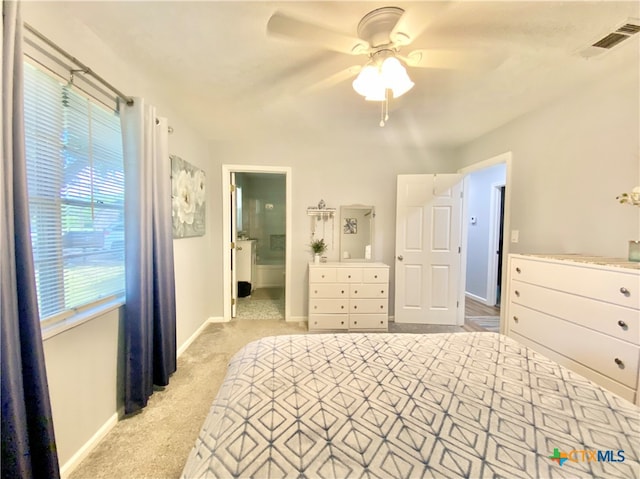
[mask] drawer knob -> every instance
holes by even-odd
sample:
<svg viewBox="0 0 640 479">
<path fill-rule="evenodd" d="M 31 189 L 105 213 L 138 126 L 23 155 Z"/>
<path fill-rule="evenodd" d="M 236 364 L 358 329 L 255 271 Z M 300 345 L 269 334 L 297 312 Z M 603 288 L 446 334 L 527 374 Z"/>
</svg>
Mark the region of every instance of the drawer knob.
<svg viewBox="0 0 640 479">
<path fill-rule="evenodd" d="M 521 269 L 518 267 L 516 267 L 515 271 L 519 274 L 521 273 Z"/>
<path fill-rule="evenodd" d="M 517 316 L 513 316 L 513 318 L 514 322 L 518 323 L 519 319 Z"/>
<path fill-rule="evenodd" d="M 381 294 L 384 294 L 385 291 L 383 290 L 381 290 Z"/>
<path fill-rule="evenodd" d="M 625 321 L 621 320 L 620 319 L 617 323 L 621 328 L 625 330 L 629 328 L 628 327 Z"/>
<path fill-rule="evenodd" d="M 617 358 L 615 358 L 614 361 L 621 369 L 624 369 L 625 366 L 623 361 L 621 359 Z"/>
<path fill-rule="evenodd" d="M 341 305 L 341 309 L 344 309 L 344 305 Z"/>
<path fill-rule="evenodd" d="M 348 275 L 348 278 L 351 278 L 351 275 Z"/>
<path fill-rule="evenodd" d="M 317 294 L 318 292 L 318 290 L 314 290 L 314 293 Z"/>
<path fill-rule="evenodd" d="M 354 321 L 354 325 L 357 325 L 357 321 Z"/>
<path fill-rule="evenodd" d="M 344 321 L 341 321 L 341 325 L 344 325 Z"/>
<path fill-rule="evenodd" d="M 354 310 L 357 309 L 357 305 L 354 305 Z"/>
<path fill-rule="evenodd" d="M 623 287 L 621 287 L 619 291 L 620 291 L 621 295 L 622 294 L 626 297 L 630 296 L 630 292 L 627 288 Z"/>
<path fill-rule="evenodd" d="M 514 292 L 516 297 L 520 297 L 520 292 L 518 290 L 514 290 L 516 291 Z"/>
<path fill-rule="evenodd" d="M 354 290 L 354 294 L 358 294 L 358 290 Z"/>
<path fill-rule="evenodd" d="M 380 305 L 380 309 L 384 309 L 384 305 Z"/>
<path fill-rule="evenodd" d="M 377 279 L 378 277 L 378 275 L 374 275 L 374 278 Z"/>
</svg>

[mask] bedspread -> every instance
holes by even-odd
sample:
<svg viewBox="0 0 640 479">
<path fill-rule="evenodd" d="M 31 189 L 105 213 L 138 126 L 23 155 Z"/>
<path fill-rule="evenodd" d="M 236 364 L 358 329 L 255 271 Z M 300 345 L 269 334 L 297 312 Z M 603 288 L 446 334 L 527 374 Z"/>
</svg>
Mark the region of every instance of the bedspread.
<svg viewBox="0 0 640 479">
<path fill-rule="evenodd" d="M 640 467 L 640 408 L 505 336 L 493 333 L 419 334 L 376 334 L 324 334 L 267 337 L 249 344 L 232 358 L 224 381 L 185 466 L 182 477 L 325 478 L 459 478 L 494 477 L 517 478 L 574 477 L 638 478 Z"/>
</svg>

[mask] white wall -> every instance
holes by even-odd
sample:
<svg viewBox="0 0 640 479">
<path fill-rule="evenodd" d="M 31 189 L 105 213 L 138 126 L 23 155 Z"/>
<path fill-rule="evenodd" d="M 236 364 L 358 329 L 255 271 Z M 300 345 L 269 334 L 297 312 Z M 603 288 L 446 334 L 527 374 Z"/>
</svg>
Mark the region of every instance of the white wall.
<svg viewBox="0 0 640 479">
<path fill-rule="evenodd" d="M 292 193 L 292 291 L 287 292 L 291 298 L 291 319 L 304 319 L 307 315 L 307 263 L 313 258 L 309 247 L 311 228 L 310 218 L 306 213 L 307 206 L 316 206 L 320 199 L 324 199 L 329 208 L 349 204 L 363 204 L 376 206 L 376 230 L 374 259 L 389 264 L 393 276 L 395 239 L 396 176 L 400 174 L 417 173 L 441 173 L 454 171 L 447 152 L 418 149 L 404 150 L 391 146 L 368 145 L 343 143 L 334 144 L 309 132 L 309 138 L 290 138 L 284 129 L 281 138 L 261 139 L 257 136 L 250 141 L 241 141 L 210 144 L 213 182 L 221 184 L 221 164 L 263 165 L 291 167 Z M 222 233 L 213 239 L 212 246 L 215 256 L 212 274 L 222 277 Z M 329 260 L 338 261 L 339 251 L 338 245 L 339 219 L 336 215 L 335 226 L 335 248 L 327 252 Z M 220 287 L 215 294 L 215 301 L 219 306 L 216 316 L 222 316 L 222 292 Z M 216 218 L 222 218 L 221 206 L 217 206 Z M 391 309 L 393 305 L 393 291 L 391 291 Z"/>
<path fill-rule="evenodd" d="M 508 151 L 513 152 L 510 228 L 520 231 L 520 243 L 509 245 L 512 253 L 578 253 L 627 258 L 627 240 L 640 239 L 640 216 L 638 208 L 617 204 L 616 196 L 640 184 L 640 96 L 639 61 L 638 56 L 621 68 L 610 71 L 607 77 L 579 89 L 534 112 L 524 116 L 465 146 L 457 152 L 458 166 L 463 167 Z"/>
<path fill-rule="evenodd" d="M 106 424 L 112 421 L 122 403 L 120 382 L 122 350 L 120 313 L 117 309 L 46 340 L 44 346 L 60 465 L 69 466 L 69 460 Z M 175 132 L 169 136 L 169 151 L 210 173 L 208 143 L 178 114 L 179 95 L 168 95 L 155 89 L 153 79 L 147 76 L 134 65 L 126 64 L 110 50 L 86 27 L 78 22 L 58 3 L 23 2 L 23 19 L 50 39 L 85 63 L 119 89 L 132 96 L 141 96 L 157 107 L 159 116 L 167 116 Z M 211 239 L 216 233 L 215 206 L 218 202 L 217 190 L 210 188 L 208 192 L 207 233 L 204 237 L 174 240 L 177 304 L 177 342 L 179 349 L 215 311 L 215 299 L 210 291 L 222 289 L 213 262 Z"/>
<path fill-rule="evenodd" d="M 499 164 L 469 174 L 465 186 L 465 195 L 467 203 L 467 211 L 464 220 L 467 224 L 467 249 L 466 280 L 466 293 L 472 295 L 477 299 L 487 301 L 487 275 L 489 264 L 489 254 L 494 253 L 496 248 L 490 248 L 494 224 L 491 215 L 491 203 L 494 192 L 495 185 L 504 185 L 506 178 L 506 164 Z M 471 217 L 475 217 L 475 223 L 471 222 Z"/>
</svg>

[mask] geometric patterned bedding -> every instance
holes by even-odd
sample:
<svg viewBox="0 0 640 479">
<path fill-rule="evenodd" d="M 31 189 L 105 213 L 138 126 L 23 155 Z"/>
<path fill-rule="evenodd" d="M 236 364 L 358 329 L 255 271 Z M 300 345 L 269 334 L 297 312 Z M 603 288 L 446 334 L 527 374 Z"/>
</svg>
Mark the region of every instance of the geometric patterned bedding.
<svg viewBox="0 0 640 479">
<path fill-rule="evenodd" d="M 640 477 L 640 408 L 505 336 L 492 333 L 418 334 L 349 334 L 283 335 L 264 338 L 247 345 L 232 358 L 226 377 L 183 470 L 182 478 L 216 477 L 293 478 L 533 478 L 580 477 L 635 478 Z"/>
</svg>

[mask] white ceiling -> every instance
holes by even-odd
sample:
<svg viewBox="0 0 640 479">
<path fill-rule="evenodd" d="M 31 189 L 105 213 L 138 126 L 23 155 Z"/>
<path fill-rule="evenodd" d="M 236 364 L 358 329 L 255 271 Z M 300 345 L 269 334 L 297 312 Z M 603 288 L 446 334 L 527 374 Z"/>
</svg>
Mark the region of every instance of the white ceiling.
<svg viewBox="0 0 640 479">
<path fill-rule="evenodd" d="M 459 1 L 455 2 L 308 2 L 182 1 L 138 2 L 74 2 L 61 6 L 77 17 L 118 54 L 154 75 L 163 91 L 170 92 L 180 103 L 179 110 L 212 140 L 235 139 L 263 135 L 281 139 L 312 136 L 324 141 L 380 142 L 417 147 L 450 147 L 465 143 L 592 80 L 614 73 L 622 65 L 638 58 L 640 33 L 603 55 L 587 60 L 576 53 L 594 42 L 631 17 L 640 17 L 638 2 Z M 307 44 L 267 35 L 266 24 L 276 9 L 355 37 L 358 22 L 369 10 L 390 5 L 418 11 L 429 23 L 425 31 L 400 53 L 419 48 L 471 49 L 492 59 L 483 70 L 407 69 L 416 86 L 404 96 L 391 102 L 389 123 L 382 130 L 379 126 L 379 104 L 366 102 L 351 88 L 351 79 L 318 91 L 309 92 L 304 89 L 350 66 L 364 64 L 367 57 L 342 54 Z M 108 78 L 108 72 L 97 72 Z"/>
</svg>

